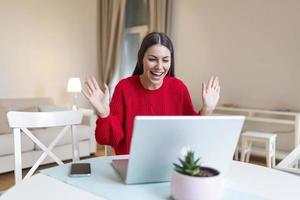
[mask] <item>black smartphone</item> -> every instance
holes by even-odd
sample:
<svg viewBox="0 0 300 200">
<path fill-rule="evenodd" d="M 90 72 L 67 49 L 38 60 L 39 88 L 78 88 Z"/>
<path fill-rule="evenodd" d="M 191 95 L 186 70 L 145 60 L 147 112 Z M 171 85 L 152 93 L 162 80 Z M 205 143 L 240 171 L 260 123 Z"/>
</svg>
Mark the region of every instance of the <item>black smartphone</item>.
<svg viewBox="0 0 300 200">
<path fill-rule="evenodd" d="M 72 163 L 71 166 L 69 176 L 75 177 L 90 176 L 91 172 L 91 170 L 90 163 Z"/>
</svg>

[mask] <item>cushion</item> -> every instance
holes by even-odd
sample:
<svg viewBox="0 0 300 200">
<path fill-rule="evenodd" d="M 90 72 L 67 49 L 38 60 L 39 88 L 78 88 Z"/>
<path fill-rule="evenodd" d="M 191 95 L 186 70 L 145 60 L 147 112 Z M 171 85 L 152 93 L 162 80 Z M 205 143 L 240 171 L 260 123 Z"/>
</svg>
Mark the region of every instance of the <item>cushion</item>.
<svg viewBox="0 0 300 200">
<path fill-rule="evenodd" d="M 53 102 L 52 98 L 38 98 L 34 97 L 36 98 L 19 98 L 13 99 L 15 98 L 1 99 L 0 97 L 0 105 L 8 110 L 18 110 L 34 106 L 43 105 L 49 105 L 53 104 Z"/>
<path fill-rule="evenodd" d="M 31 107 L 26 108 L 22 109 L 17 110 L 19 111 L 26 112 L 39 112 L 39 110 L 37 106 L 33 106 Z"/>
<path fill-rule="evenodd" d="M 14 152 L 14 135 L 12 134 L 4 134 L 0 135 L 0 156 L 5 155 L 13 154 Z M 22 134 L 21 135 L 21 151 L 23 152 L 30 151 L 34 149 L 34 144 L 32 140 L 26 135 L 24 133 Z"/>
<path fill-rule="evenodd" d="M 10 131 L 9 125 L 7 119 L 6 112 L 7 112 L 5 108 L 1 107 L 0 108 L 0 135 L 2 134 L 9 133 Z"/>
<path fill-rule="evenodd" d="M 4 109 L 6 108 L 0 107 L 0 135 L 3 134 L 12 133 L 12 131 L 9 126 L 7 118 L 7 117 L 6 113 L 7 115 L 8 110 Z M 15 111 L 30 112 L 38 112 L 38 110 L 37 106 L 32 106 L 30 107 L 16 110 L 12 109 L 11 110 L 11 111 Z"/>
<path fill-rule="evenodd" d="M 49 145 L 63 128 L 61 127 L 51 127 L 53 128 L 37 129 L 32 129 L 31 131 L 45 146 L 49 146 Z M 77 131 L 77 135 L 78 141 L 85 140 L 87 140 L 94 136 L 94 132 L 95 131 L 91 130 L 91 127 L 84 125 L 78 125 L 77 127 L 76 125 Z M 70 129 L 64 136 L 56 145 L 57 146 L 59 146 L 72 143 L 72 138 Z M 35 149 L 41 149 L 39 146 L 35 144 Z"/>
<path fill-rule="evenodd" d="M 51 112 L 58 111 L 62 111 L 71 110 L 65 107 L 60 106 L 48 105 L 40 105 L 38 108 L 40 112 Z"/>
</svg>

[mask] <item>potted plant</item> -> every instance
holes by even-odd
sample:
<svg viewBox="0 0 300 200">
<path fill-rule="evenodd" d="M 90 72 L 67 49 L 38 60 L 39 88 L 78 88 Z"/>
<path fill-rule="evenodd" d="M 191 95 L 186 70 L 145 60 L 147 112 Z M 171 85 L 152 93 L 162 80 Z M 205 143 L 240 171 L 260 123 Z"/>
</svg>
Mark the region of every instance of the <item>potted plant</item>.
<svg viewBox="0 0 300 200">
<path fill-rule="evenodd" d="M 179 158 L 180 164 L 173 163 L 175 167 L 175 169 L 172 174 L 171 185 L 171 189 L 172 197 L 177 200 L 218 200 L 223 198 L 224 190 L 224 185 L 223 178 L 220 172 L 214 168 L 201 166 L 198 163 L 200 158 L 195 160 L 194 156 L 194 152 L 189 149 L 184 154 L 184 160 Z"/>
</svg>

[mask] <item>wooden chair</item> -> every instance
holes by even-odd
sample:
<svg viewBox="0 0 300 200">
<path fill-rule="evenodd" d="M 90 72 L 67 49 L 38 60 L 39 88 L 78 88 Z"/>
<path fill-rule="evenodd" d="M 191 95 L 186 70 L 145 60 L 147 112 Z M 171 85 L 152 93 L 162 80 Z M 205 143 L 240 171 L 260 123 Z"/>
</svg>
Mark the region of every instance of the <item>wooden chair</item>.
<svg viewBox="0 0 300 200">
<path fill-rule="evenodd" d="M 7 114 L 9 125 L 13 130 L 14 134 L 14 141 L 15 163 L 15 180 L 17 184 L 33 175 L 33 174 L 38 167 L 43 161 L 47 155 L 53 159 L 58 165 L 63 165 L 63 162 L 53 153 L 51 151 L 53 148 L 65 134 L 69 130 L 71 130 L 73 143 L 73 162 L 78 161 L 79 159 L 79 145 L 76 136 L 76 130 L 75 125 L 81 124 L 82 118 L 82 113 L 79 111 L 70 111 L 48 112 L 23 112 L 9 111 Z M 44 151 L 43 153 L 29 171 L 23 179 L 22 178 L 21 137 L 23 133 L 27 135 L 30 139 Z M 32 134 L 30 130 L 36 128 L 45 128 L 47 127 L 64 127 L 62 130 L 50 144 L 47 148 L 44 144 L 43 144 Z"/>
</svg>

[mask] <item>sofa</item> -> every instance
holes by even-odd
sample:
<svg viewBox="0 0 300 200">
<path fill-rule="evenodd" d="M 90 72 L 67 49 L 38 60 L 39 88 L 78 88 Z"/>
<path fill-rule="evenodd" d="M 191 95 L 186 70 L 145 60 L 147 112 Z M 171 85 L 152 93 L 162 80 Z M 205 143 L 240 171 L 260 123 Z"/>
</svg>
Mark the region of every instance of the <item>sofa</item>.
<svg viewBox="0 0 300 200">
<path fill-rule="evenodd" d="M 26 99 L 0 99 L 0 173 L 10 172 L 14 170 L 14 144 L 13 131 L 9 127 L 6 114 L 9 111 L 39 112 L 46 112 L 68 110 L 67 108 L 58 106 L 54 104 L 52 98 L 28 98 Z M 85 109 L 78 109 L 83 112 L 83 117 L 82 124 L 77 126 L 77 134 L 79 145 L 80 157 L 84 157 L 92 155 L 96 152 L 96 143 L 94 133 L 96 122 L 96 117 L 91 110 Z M 43 152 L 35 143 L 24 134 L 22 134 L 21 139 L 22 161 L 22 167 L 27 168 L 33 166 L 36 161 Z M 67 160 L 72 158 L 72 139 L 70 131 L 63 137 L 53 149 L 53 153 L 57 155 L 62 160 Z M 56 136 L 62 128 L 60 127 L 54 127 L 52 128 L 48 128 L 32 129 L 31 131 L 44 145 L 48 146 Z M 51 158 L 47 157 L 42 164 L 45 164 L 54 162 Z"/>
</svg>

